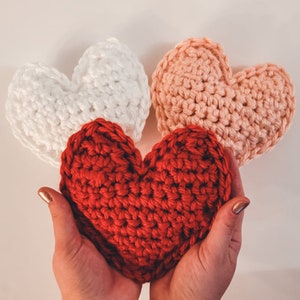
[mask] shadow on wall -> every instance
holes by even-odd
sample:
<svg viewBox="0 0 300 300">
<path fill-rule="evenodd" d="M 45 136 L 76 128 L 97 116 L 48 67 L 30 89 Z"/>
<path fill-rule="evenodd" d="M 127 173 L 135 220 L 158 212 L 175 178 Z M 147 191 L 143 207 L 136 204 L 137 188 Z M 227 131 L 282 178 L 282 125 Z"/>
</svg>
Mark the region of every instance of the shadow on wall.
<svg viewBox="0 0 300 300">
<path fill-rule="evenodd" d="M 8 87 L 17 69 L 17 65 L 16 67 L 5 66 L 0 68 L 0 102 L 3 107 L 4 107 L 5 103 L 6 103 Z M 1 112 L 4 112 L 4 109 L 1 108 Z"/>
</svg>

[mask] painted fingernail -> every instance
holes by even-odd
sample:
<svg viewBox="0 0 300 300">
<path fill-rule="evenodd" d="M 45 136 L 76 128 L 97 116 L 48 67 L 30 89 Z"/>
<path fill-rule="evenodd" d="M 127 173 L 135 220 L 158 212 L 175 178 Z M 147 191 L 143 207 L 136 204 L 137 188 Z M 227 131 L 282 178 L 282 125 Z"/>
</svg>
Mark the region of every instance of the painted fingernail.
<svg viewBox="0 0 300 300">
<path fill-rule="evenodd" d="M 238 202 L 234 205 L 232 209 L 233 213 L 237 215 L 241 213 L 250 203 L 251 202 L 243 200 L 239 202 Z"/>
<path fill-rule="evenodd" d="M 50 194 L 42 188 L 38 190 L 38 194 L 40 198 L 48 204 L 52 201 L 52 198 Z"/>
</svg>

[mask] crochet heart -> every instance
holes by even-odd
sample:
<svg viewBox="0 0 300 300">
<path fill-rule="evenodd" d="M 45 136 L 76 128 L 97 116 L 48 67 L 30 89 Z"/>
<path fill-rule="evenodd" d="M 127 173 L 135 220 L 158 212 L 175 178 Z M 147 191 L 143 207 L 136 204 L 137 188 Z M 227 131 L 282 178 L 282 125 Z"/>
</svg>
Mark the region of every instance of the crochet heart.
<svg viewBox="0 0 300 300">
<path fill-rule="evenodd" d="M 166 54 L 157 67 L 153 75 L 151 91 L 153 104 L 157 115 L 159 131 L 164 135 L 177 128 L 192 124 L 199 125 L 214 132 L 219 140 L 224 146 L 232 148 L 240 165 L 265 152 L 273 147 L 285 133 L 289 126 L 295 109 L 295 101 L 293 93 L 293 87 L 289 77 L 285 70 L 274 64 L 263 64 L 245 69 L 233 75 L 228 63 L 227 58 L 220 46 L 207 39 L 190 39 L 183 42 Z"/>
<path fill-rule="evenodd" d="M 71 204 L 80 231 L 90 239 L 111 265 L 133 280 L 140 282 L 146 282 L 160 277 L 173 267 L 188 249 L 206 236 L 211 226 L 211 222 L 220 206 L 229 199 L 231 179 L 228 168 L 228 162 L 221 146 L 212 132 L 193 125 L 176 130 L 166 137 L 152 149 L 143 160 L 140 153 L 129 137 L 125 135 L 120 126 L 103 119 L 98 119 L 83 126 L 81 130 L 70 137 L 67 146 L 62 155 L 60 190 Z"/>
<path fill-rule="evenodd" d="M 145 121 L 148 115 L 151 102 L 149 92 L 148 79 L 141 64 L 128 47 L 114 39 L 108 39 L 107 41 L 97 44 L 87 49 L 74 70 L 71 81 L 57 70 L 41 64 L 28 64 L 17 71 L 9 87 L 8 97 L 6 107 L 6 113 L 14 134 L 24 145 L 45 161 L 59 167 L 60 156 L 66 145 L 67 141 L 71 134 L 79 130 L 82 125 L 98 117 L 103 117 L 117 123 L 136 141 L 140 140 Z"/>
</svg>

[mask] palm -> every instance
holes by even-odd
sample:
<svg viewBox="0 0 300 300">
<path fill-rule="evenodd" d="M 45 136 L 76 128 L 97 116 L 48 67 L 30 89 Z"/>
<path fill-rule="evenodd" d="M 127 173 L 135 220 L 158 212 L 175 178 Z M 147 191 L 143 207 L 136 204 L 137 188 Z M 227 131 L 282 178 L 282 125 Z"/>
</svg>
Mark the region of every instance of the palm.
<svg viewBox="0 0 300 300">
<path fill-rule="evenodd" d="M 72 295 L 72 293 L 75 288 L 81 290 L 86 295 L 87 299 L 138 299 L 142 286 L 125 277 L 117 271 L 109 266 L 104 258 L 90 241 L 81 235 L 80 238 L 72 254 L 69 253 L 67 258 L 58 251 L 55 252 L 53 264 L 54 264 L 54 270 L 58 283 L 61 283 L 61 290 L 66 291 L 66 294 Z M 69 281 L 65 279 L 69 277 L 71 273 L 71 277 Z M 65 297 L 68 299 L 74 299 L 71 297 Z M 98 297 L 102 294 L 102 298 Z"/>
<path fill-rule="evenodd" d="M 198 299 L 199 295 L 203 295 L 208 294 L 212 295 L 212 299 L 219 299 L 225 290 L 232 277 L 234 270 L 234 266 L 232 266 L 232 270 L 229 272 L 226 266 L 227 271 L 226 274 L 220 272 L 220 269 L 215 269 L 210 263 L 210 259 L 206 259 L 206 244 L 204 240 L 203 244 L 198 244 L 192 247 L 182 258 L 177 265 L 176 268 L 168 273 L 162 278 L 152 283 L 150 287 L 151 298 L 156 300 L 163 299 Z M 214 286 L 216 282 L 218 282 L 220 295 L 213 295 L 215 291 L 209 289 Z M 221 282 L 222 282 L 223 287 L 219 287 Z"/>
<path fill-rule="evenodd" d="M 210 232 L 206 238 L 202 242 L 195 245 L 181 258 L 175 269 L 166 274 L 164 277 L 152 283 L 150 287 L 151 298 L 156 300 L 163 299 L 165 300 L 170 299 L 176 300 L 183 299 L 220 299 L 231 281 L 234 273 L 241 244 L 242 239 L 241 232 L 243 216 L 242 210 L 249 204 L 249 200 L 244 197 L 244 193 L 239 171 L 238 166 L 232 152 L 226 149 L 225 153 L 229 160 L 229 164 L 231 172 L 232 180 L 231 192 L 232 199 L 225 204 L 218 212 L 215 218 Z"/>
<path fill-rule="evenodd" d="M 150 289 L 151 297 L 152 298 L 157 300 L 162 299 L 193 299 L 192 295 L 188 293 L 193 292 L 194 288 L 193 283 L 197 282 L 198 283 L 202 281 L 201 279 L 205 274 L 205 270 L 202 266 L 198 256 L 199 250 L 199 245 L 195 245 L 184 255 L 174 270 L 172 270 L 163 277 L 151 283 Z"/>
<path fill-rule="evenodd" d="M 78 231 L 70 205 L 61 194 L 52 189 L 44 187 L 38 191 L 40 197 L 48 203 L 53 222 L 55 242 L 55 249 L 53 259 L 53 268 L 57 282 L 61 291 L 63 300 L 71 300 L 118 299 L 138 299 L 141 289 L 140 285 L 125 277 L 109 266 L 105 259 L 91 242 Z"/>
</svg>

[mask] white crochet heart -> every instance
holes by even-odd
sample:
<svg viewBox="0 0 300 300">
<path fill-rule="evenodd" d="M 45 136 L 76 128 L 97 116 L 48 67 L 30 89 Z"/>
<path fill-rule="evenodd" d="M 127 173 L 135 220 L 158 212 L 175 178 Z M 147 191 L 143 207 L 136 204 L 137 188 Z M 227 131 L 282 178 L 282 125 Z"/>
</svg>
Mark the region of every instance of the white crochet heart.
<svg viewBox="0 0 300 300">
<path fill-rule="evenodd" d="M 99 117 L 119 124 L 127 135 L 131 136 L 135 142 L 139 141 L 148 115 L 151 103 L 147 76 L 142 65 L 128 47 L 115 39 L 108 39 L 107 41 L 99 43 L 87 49 L 80 59 L 78 64 L 75 68 L 71 80 L 55 69 L 42 64 L 28 64 L 20 68 L 16 73 L 9 87 L 6 108 L 6 116 L 11 125 L 15 137 L 21 141 L 23 145 L 30 149 L 43 160 L 59 167 L 60 161 L 60 156 L 66 145 L 68 138 L 84 124 Z"/>
</svg>

